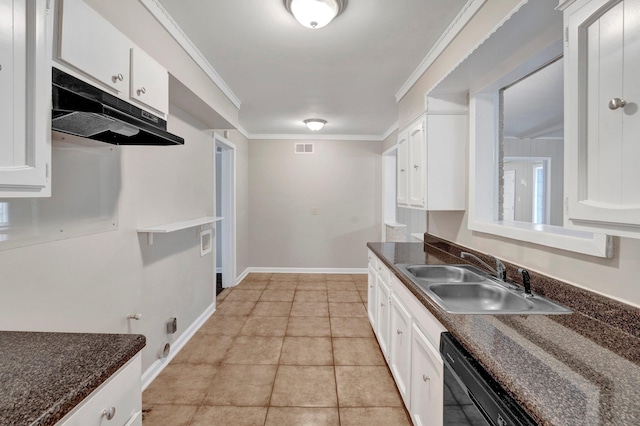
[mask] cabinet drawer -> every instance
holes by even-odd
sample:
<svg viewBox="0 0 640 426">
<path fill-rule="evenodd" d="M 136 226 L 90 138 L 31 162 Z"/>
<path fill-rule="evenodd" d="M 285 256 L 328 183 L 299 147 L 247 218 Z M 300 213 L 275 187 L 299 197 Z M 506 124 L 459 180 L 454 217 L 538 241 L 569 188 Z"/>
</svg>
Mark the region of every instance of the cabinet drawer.
<svg viewBox="0 0 640 426">
<path fill-rule="evenodd" d="M 57 426 L 102 426 L 141 425 L 141 419 L 141 356 L 138 354 L 97 389 L 89 395 L 86 399 L 59 422 Z M 115 408 L 113 418 L 109 421 L 103 411 Z"/>
</svg>

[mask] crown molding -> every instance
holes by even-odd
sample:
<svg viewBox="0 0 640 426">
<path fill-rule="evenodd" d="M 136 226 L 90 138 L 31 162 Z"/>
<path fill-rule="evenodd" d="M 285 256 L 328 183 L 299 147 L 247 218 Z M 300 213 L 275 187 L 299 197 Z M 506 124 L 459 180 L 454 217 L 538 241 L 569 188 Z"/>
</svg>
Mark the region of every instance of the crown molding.
<svg viewBox="0 0 640 426">
<path fill-rule="evenodd" d="M 418 80 L 434 62 L 473 17 L 481 7 L 485 4 L 487 0 L 468 0 L 468 1 L 424 58 L 395 95 L 397 103 L 403 98 Z"/>
<path fill-rule="evenodd" d="M 381 137 L 383 141 L 387 139 L 393 132 L 399 129 L 399 123 L 396 121 Z"/>
<path fill-rule="evenodd" d="M 245 128 L 240 125 L 237 126 L 237 131 L 241 133 L 245 138 L 250 139 L 251 139 L 251 135 L 250 134 Z"/>
<path fill-rule="evenodd" d="M 170 15 L 166 9 L 159 3 L 159 0 L 138 0 L 154 17 L 194 61 L 239 110 L 241 105 L 241 101 L 234 93 L 205 57 L 184 32 L 178 24 Z"/>
</svg>

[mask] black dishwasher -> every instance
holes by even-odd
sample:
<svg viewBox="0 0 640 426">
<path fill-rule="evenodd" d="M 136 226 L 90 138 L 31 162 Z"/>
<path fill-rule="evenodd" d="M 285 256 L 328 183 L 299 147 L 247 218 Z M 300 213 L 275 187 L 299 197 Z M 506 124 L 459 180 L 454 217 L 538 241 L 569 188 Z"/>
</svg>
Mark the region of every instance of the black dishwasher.
<svg viewBox="0 0 640 426">
<path fill-rule="evenodd" d="M 489 374 L 466 350 L 450 333 L 445 332 L 441 334 L 440 351 L 445 365 L 444 378 L 444 426 L 456 426 L 469 425 L 473 426 L 488 425 L 499 426 L 524 425 L 537 425 L 534 421 L 504 389 Z"/>
</svg>

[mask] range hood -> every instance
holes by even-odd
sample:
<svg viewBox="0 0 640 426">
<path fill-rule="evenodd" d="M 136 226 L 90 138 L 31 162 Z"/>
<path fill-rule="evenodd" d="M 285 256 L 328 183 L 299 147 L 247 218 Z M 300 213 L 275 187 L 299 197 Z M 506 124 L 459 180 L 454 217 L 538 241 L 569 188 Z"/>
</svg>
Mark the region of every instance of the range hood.
<svg viewBox="0 0 640 426">
<path fill-rule="evenodd" d="M 184 144 L 184 139 L 166 131 L 166 121 L 160 118 L 53 67 L 52 82 L 52 130 L 113 144 L 124 145 L 177 145 Z"/>
</svg>

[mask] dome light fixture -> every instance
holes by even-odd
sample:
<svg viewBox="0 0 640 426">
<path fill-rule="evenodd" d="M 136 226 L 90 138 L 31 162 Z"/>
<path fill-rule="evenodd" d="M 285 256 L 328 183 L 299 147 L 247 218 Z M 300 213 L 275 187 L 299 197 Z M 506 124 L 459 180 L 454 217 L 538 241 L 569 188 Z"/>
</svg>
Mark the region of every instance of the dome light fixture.
<svg viewBox="0 0 640 426">
<path fill-rule="evenodd" d="M 322 119 L 316 118 L 310 118 L 312 119 L 307 119 L 303 121 L 309 130 L 314 131 L 318 131 L 322 129 L 327 123 L 327 121 Z"/>
<path fill-rule="evenodd" d="M 313 29 L 321 28 L 327 25 L 337 16 L 343 12 L 347 5 L 348 0 L 284 0 L 285 8 L 305 27 Z"/>
</svg>

